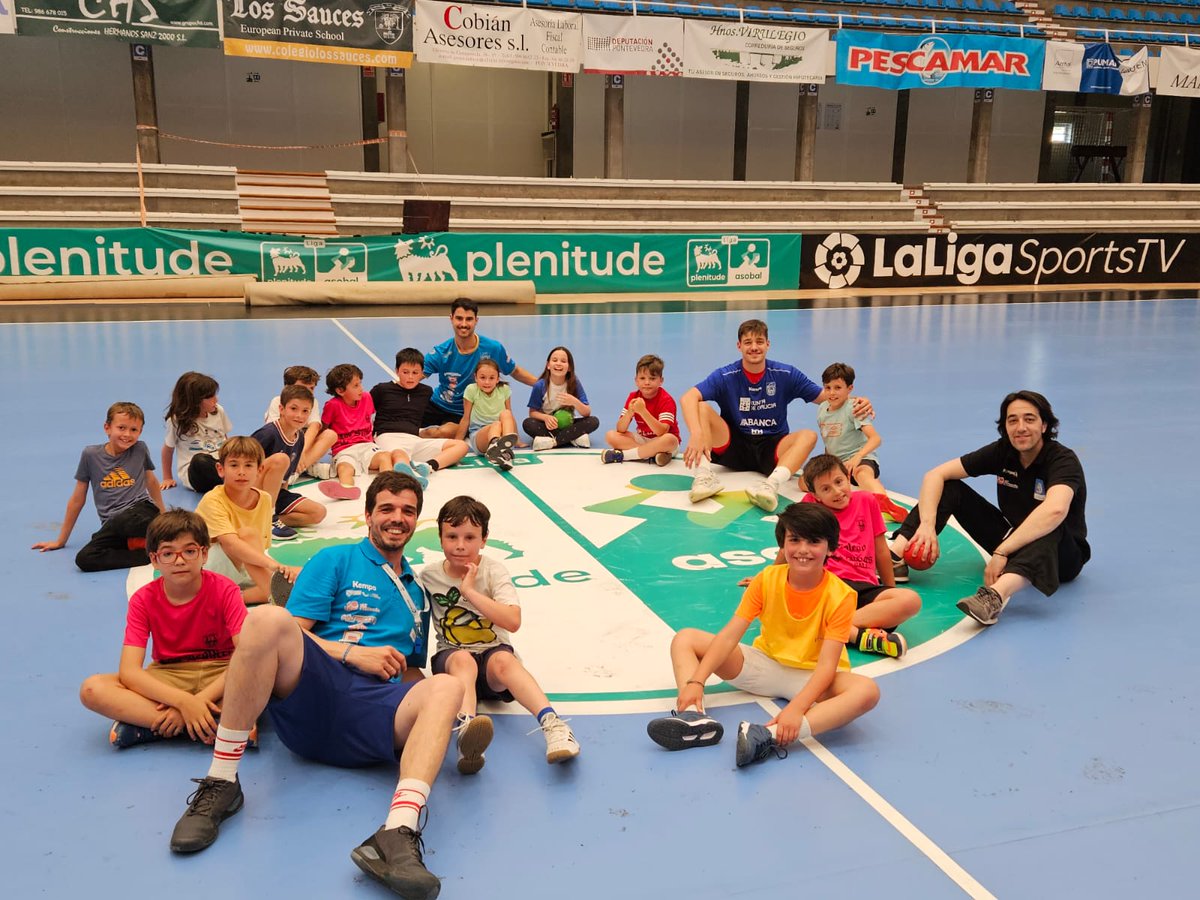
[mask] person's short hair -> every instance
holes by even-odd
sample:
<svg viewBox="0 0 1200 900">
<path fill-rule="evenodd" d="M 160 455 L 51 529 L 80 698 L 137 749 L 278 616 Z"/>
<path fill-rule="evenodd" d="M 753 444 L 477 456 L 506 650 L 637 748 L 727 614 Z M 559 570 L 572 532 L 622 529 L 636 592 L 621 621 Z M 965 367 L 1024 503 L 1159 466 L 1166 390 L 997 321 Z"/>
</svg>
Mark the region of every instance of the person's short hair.
<svg viewBox="0 0 1200 900">
<path fill-rule="evenodd" d="M 1054 413 L 1050 403 L 1046 397 L 1040 393 L 1029 390 L 1019 390 L 1008 394 L 1002 401 L 1000 408 L 1000 414 L 997 424 L 999 435 L 1003 438 L 1007 438 L 1007 432 L 1005 426 L 1008 408 L 1014 401 L 1023 400 L 1033 405 L 1038 411 L 1040 417 L 1046 425 L 1044 438 L 1050 440 L 1057 440 L 1059 420 Z"/>
<path fill-rule="evenodd" d="M 855 380 L 855 371 L 850 365 L 839 362 L 835 362 L 826 367 L 822 374 L 822 385 L 828 384 L 834 380 L 840 379 L 849 387 L 853 387 Z"/>
<path fill-rule="evenodd" d="M 280 394 L 280 402 L 281 408 L 285 406 L 290 402 L 294 400 L 303 400 L 308 402 L 311 407 L 315 402 L 315 398 L 311 390 L 302 384 L 295 383 L 285 385 Z"/>
<path fill-rule="evenodd" d="M 400 350 L 396 353 L 395 360 L 395 368 L 398 370 L 404 364 L 424 366 L 424 355 L 419 349 L 408 347 Z"/>
<path fill-rule="evenodd" d="M 444 524 L 455 528 L 469 521 L 480 528 L 483 537 L 487 538 L 490 519 L 490 511 L 486 505 L 472 497 L 460 495 L 444 503 L 437 516 L 438 532 L 440 538 Z"/>
<path fill-rule="evenodd" d="M 318 372 L 314 369 L 310 367 L 301 365 L 286 367 L 283 373 L 284 386 L 300 383 L 309 384 L 316 384 L 320 377 Z"/>
<path fill-rule="evenodd" d="M 775 530 L 776 540 L 779 547 L 783 547 L 786 535 L 790 534 L 797 538 L 812 542 L 825 540 L 830 554 L 836 551 L 840 536 L 839 524 L 833 513 L 819 504 L 801 502 L 791 504 L 779 514 Z"/>
<path fill-rule="evenodd" d="M 765 338 L 769 338 L 768 327 L 764 321 L 757 319 L 752 319 L 744 321 L 740 324 L 737 335 L 739 343 L 745 335 L 760 335 Z"/>
<path fill-rule="evenodd" d="M 346 363 L 337 365 L 330 369 L 325 378 L 327 391 L 330 396 L 337 396 L 337 391 L 346 388 L 355 377 L 362 378 L 363 374 L 361 369 L 353 364 Z"/>
<path fill-rule="evenodd" d="M 190 534 L 198 544 L 204 547 L 210 546 L 211 541 L 205 520 L 198 513 L 178 508 L 171 508 L 157 515 L 149 524 L 146 535 L 146 551 L 154 554 L 162 543 L 174 541 L 186 534 Z"/>
<path fill-rule="evenodd" d="M 372 513 L 375 507 L 378 494 L 384 491 L 397 494 L 405 490 L 413 491 L 417 500 L 417 512 L 419 516 L 423 503 L 423 491 L 419 482 L 410 474 L 393 471 L 385 471 L 376 476 L 367 489 L 365 497 L 365 508 L 368 515 Z"/>
<path fill-rule="evenodd" d="M 145 423 L 145 416 L 143 411 L 136 403 L 125 401 L 121 401 L 112 404 L 107 411 L 105 424 L 111 424 L 117 415 L 125 415 L 132 419 Z"/>
<path fill-rule="evenodd" d="M 635 374 L 639 374 L 644 370 L 648 372 L 652 377 L 662 377 L 664 368 L 664 364 L 662 359 L 656 355 L 652 354 L 646 354 L 637 361 L 635 368 Z"/>
<path fill-rule="evenodd" d="M 251 459 L 261 466 L 265 459 L 265 453 L 261 444 L 252 437 L 244 436 L 236 436 L 228 439 L 221 447 L 218 452 L 218 460 L 223 466 L 229 458 Z"/>
<path fill-rule="evenodd" d="M 830 472 L 839 470 L 849 477 L 849 473 L 841 460 L 835 455 L 826 453 L 813 457 L 804 465 L 802 473 L 804 481 L 808 486 L 809 491 L 815 493 L 815 480 L 826 475 Z"/>
<path fill-rule="evenodd" d="M 451 317 L 458 309 L 473 313 L 478 319 L 479 309 L 478 303 L 468 298 L 460 297 L 453 300 L 450 309 Z"/>
</svg>

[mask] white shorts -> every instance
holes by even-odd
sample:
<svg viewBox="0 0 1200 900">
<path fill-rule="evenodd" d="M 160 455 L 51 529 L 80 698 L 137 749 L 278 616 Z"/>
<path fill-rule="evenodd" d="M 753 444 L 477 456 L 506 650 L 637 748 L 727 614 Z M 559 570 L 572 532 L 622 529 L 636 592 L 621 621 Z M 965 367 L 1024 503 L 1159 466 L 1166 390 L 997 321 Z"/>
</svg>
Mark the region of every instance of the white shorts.
<svg viewBox="0 0 1200 900">
<path fill-rule="evenodd" d="M 356 475 L 365 475 L 369 473 L 371 463 L 375 455 L 382 452 L 382 448 L 373 442 L 355 444 L 341 450 L 334 458 L 334 468 L 344 463 L 354 466 Z"/>
<path fill-rule="evenodd" d="M 796 668 L 783 665 L 770 657 L 756 647 L 742 644 L 740 648 L 742 652 L 744 663 L 741 671 L 736 677 L 729 679 L 728 683 L 746 692 L 761 696 L 789 700 L 796 696 L 807 684 L 811 677 L 813 670 Z"/>
<path fill-rule="evenodd" d="M 245 569 L 241 567 L 230 558 L 215 540 L 209 550 L 207 561 L 203 567 L 207 570 L 222 575 L 231 580 L 240 588 L 253 587 L 255 583 L 253 579 Z"/>
<path fill-rule="evenodd" d="M 435 458 L 441 451 L 447 439 L 430 439 L 422 438 L 418 435 L 394 432 L 390 433 L 377 434 L 375 438 L 376 445 L 382 450 L 389 452 L 403 451 L 409 454 L 411 461 L 422 462 Z"/>
</svg>

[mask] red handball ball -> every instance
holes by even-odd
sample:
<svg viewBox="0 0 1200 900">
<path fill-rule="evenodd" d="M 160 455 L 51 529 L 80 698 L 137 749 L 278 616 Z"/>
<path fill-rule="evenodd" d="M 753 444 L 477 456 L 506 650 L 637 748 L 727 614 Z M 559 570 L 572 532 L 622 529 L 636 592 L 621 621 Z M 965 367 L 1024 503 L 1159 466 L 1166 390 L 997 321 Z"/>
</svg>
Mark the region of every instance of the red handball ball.
<svg viewBox="0 0 1200 900">
<path fill-rule="evenodd" d="M 925 556 L 918 556 L 915 551 L 915 546 L 909 545 L 905 550 L 903 556 L 904 561 L 912 570 L 928 570 L 933 564 L 933 560 Z"/>
</svg>

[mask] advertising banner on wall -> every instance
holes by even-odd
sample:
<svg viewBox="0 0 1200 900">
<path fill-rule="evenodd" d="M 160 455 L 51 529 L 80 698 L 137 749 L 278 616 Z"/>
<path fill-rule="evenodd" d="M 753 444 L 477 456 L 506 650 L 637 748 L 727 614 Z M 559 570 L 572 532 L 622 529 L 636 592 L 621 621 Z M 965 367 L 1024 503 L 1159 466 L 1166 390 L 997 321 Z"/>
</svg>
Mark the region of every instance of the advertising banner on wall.
<svg viewBox="0 0 1200 900">
<path fill-rule="evenodd" d="M 251 0 L 221 0 L 224 26 L 224 53 L 233 56 L 346 65 L 403 68 L 410 66 L 413 58 L 412 20 L 412 0 Z"/>
<path fill-rule="evenodd" d="M 431 0 L 417 0 L 414 47 L 418 59 L 423 62 L 577 73 L 582 63 L 582 16 L 577 13 L 550 12 L 522 7 L 513 9 Z"/>
<path fill-rule="evenodd" d="M 702 292 L 712 290 L 794 290 L 799 282 L 801 238 L 796 234 L 569 234 L 437 233 L 325 239 L 147 228 L 96 229 L 0 229 L 0 276 L 57 275 L 199 275 L 250 274 L 265 282 L 503 281 L 532 279 L 539 293 L 662 292 Z"/>
<path fill-rule="evenodd" d="M 1063 91 L 1133 96 L 1148 93 L 1150 89 L 1149 78 L 1148 51 L 1145 46 L 1127 58 L 1118 57 L 1111 45 L 1104 43 L 1082 44 L 1058 41 L 1047 41 L 1041 88 L 1048 91 Z"/>
<path fill-rule="evenodd" d="M 1200 233 L 1047 233 L 1035 236 L 1007 234 L 883 235 L 837 232 L 825 234 L 806 234 L 802 245 L 801 288 L 814 289 L 933 287 L 955 287 L 983 285 L 1029 286 L 1065 284 L 1195 283 L 1200 280 Z"/>
<path fill-rule="evenodd" d="M 894 89 L 965 87 L 1040 90 L 1044 56 L 1044 41 L 969 34 L 935 34 L 913 35 L 841 30 L 836 35 L 837 83 Z"/>
<path fill-rule="evenodd" d="M 0 34 L 14 34 L 16 30 L 15 7 L 15 0 L 0 0 Z"/>
<path fill-rule="evenodd" d="M 677 76 L 683 75 L 683 21 L 677 18 L 637 16 L 605 16 L 584 14 L 584 70 L 589 73 Z"/>
<path fill-rule="evenodd" d="M 130 42 L 180 46 L 217 47 L 219 43 L 217 0 L 0 0 L 3 5 L 15 4 L 18 32 L 23 35 L 91 36 Z"/>
<path fill-rule="evenodd" d="M 1200 50 L 1163 46 L 1158 71 L 1157 92 L 1161 95 L 1192 97 L 1200 97 Z"/>
<path fill-rule="evenodd" d="M 747 23 L 684 21 L 684 75 L 701 78 L 796 83 L 824 83 L 826 79 L 826 63 L 829 33 L 826 29 L 811 29 Z"/>
</svg>

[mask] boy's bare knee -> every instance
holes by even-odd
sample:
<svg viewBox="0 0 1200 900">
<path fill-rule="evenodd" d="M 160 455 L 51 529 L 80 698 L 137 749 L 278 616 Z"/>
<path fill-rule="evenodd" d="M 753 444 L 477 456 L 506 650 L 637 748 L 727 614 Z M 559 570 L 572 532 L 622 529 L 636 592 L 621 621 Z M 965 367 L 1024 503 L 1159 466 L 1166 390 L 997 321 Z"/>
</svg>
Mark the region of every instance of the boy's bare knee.
<svg viewBox="0 0 1200 900">
<path fill-rule="evenodd" d="M 453 675 L 463 674 L 474 678 L 479 670 L 474 655 L 464 650 L 458 650 L 451 654 L 446 663 L 446 673 Z"/>
<path fill-rule="evenodd" d="M 902 596 L 905 603 L 905 611 L 909 617 L 914 616 L 922 609 L 922 602 L 920 596 L 916 591 L 909 589 L 902 589 Z"/>
<path fill-rule="evenodd" d="M 427 702 L 433 706 L 442 707 L 448 707 L 457 710 L 461 705 L 465 692 L 463 685 L 459 680 L 448 674 L 444 673 L 434 675 L 424 680 L 423 684 L 427 686 Z"/>
<path fill-rule="evenodd" d="M 860 714 L 864 714 L 875 708 L 879 701 L 880 697 L 880 692 L 878 686 L 875 681 L 864 676 L 860 676 L 863 682 L 857 686 L 856 694 L 859 702 Z"/>
<path fill-rule="evenodd" d="M 79 695 L 81 703 L 89 710 L 95 710 L 97 699 L 97 694 L 101 687 L 102 681 L 102 676 L 98 675 L 91 675 L 81 685 Z"/>
<path fill-rule="evenodd" d="M 264 647 L 276 646 L 285 636 L 291 635 L 298 626 L 293 616 L 283 607 L 266 604 L 250 609 L 240 632 L 237 650 L 260 650 Z"/>
</svg>

